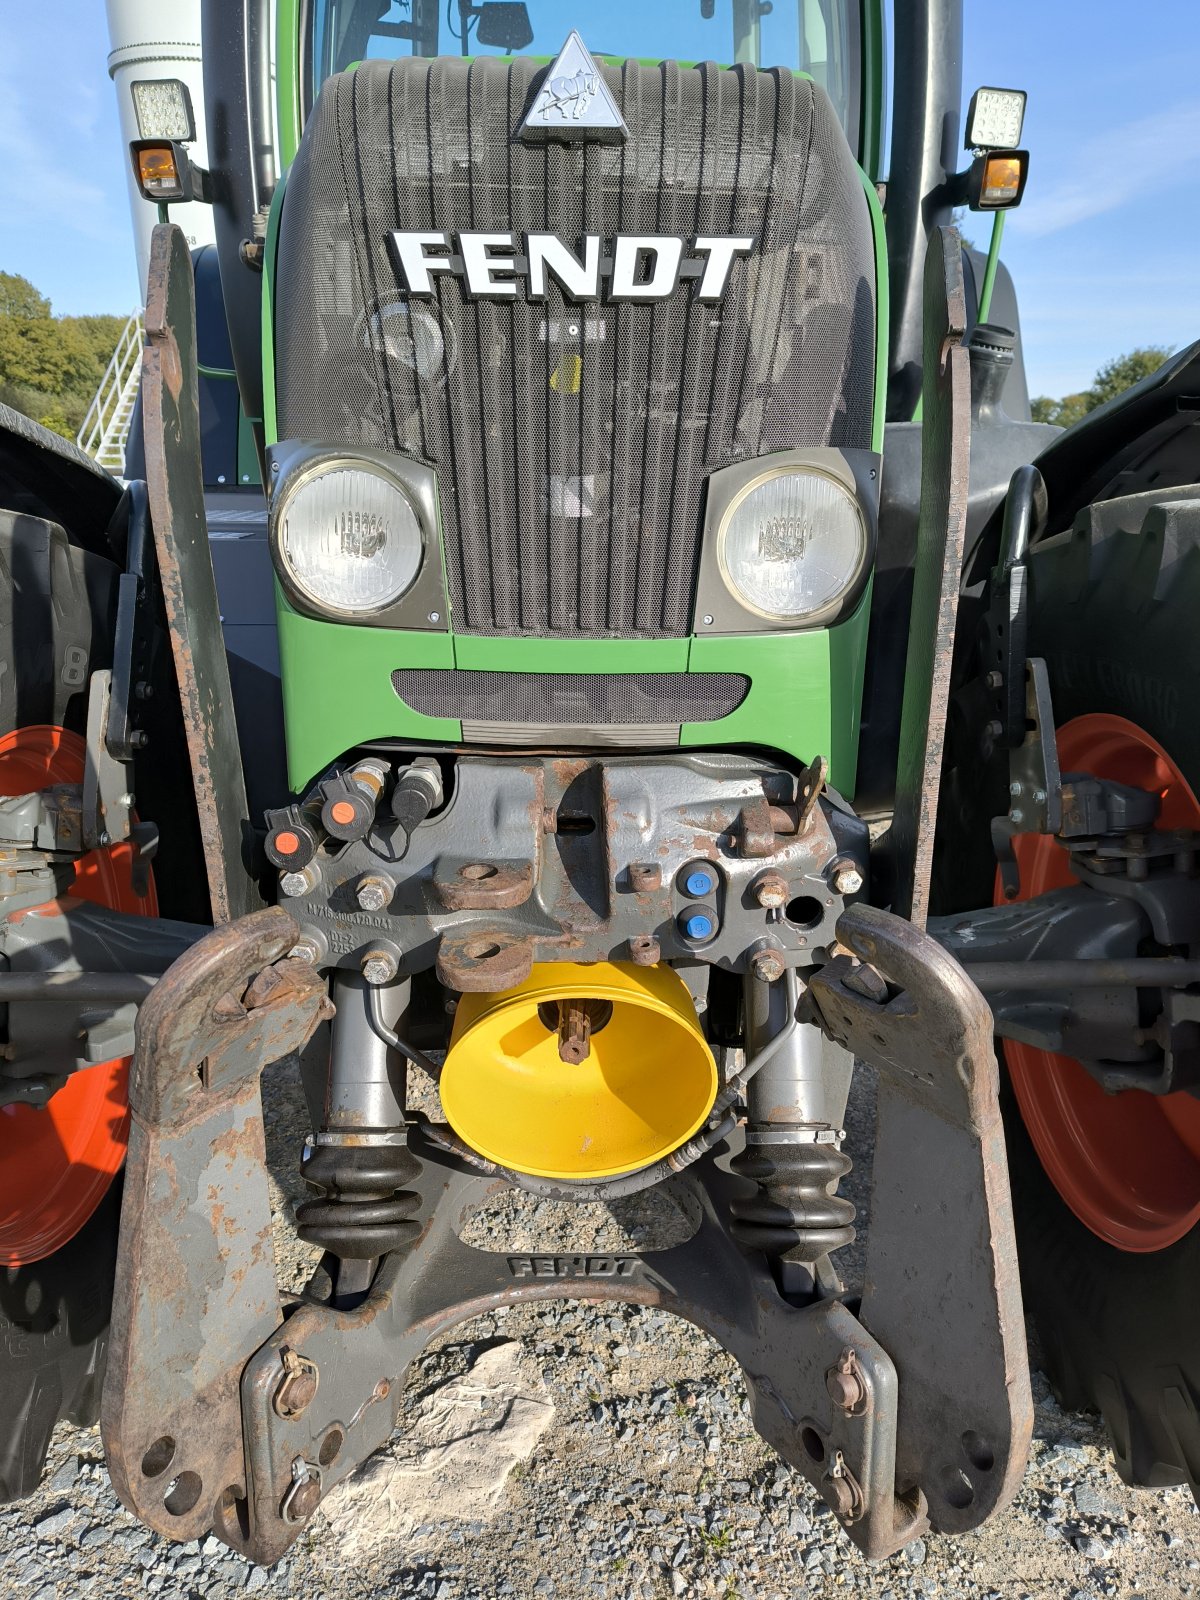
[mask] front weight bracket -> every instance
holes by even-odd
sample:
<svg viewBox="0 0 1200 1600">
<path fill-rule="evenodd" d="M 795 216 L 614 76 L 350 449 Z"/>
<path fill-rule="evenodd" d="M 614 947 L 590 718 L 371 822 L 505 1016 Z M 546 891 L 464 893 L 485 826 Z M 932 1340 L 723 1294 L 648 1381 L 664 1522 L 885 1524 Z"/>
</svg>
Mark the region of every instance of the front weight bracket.
<svg viewBox="0 0 1200 1600">
<path fill-rule="evenodd" d="M 859 909 L 842 918 L 842 940 L 905 992 L 877 1005 L 843 986 L 837 960 L 813 987 L 823 1026 L 888 1069 L 924 1045 L 920 1063 L 883 1091 L 868 1287 L 858 1316 L 838 1297 L 796 1306 L 782 1297 L 764 1255 L 736 1244 L 729 1231 L 731 1201 L 750 1187 L 728 1169 L 728 1150 L 694 1165 L 686 1176 L 702 1220 L 687 1243 L 653 1254 L 490 1253 L 465 1245 L 459 1235 L 464 1213 L 503 1184 L 466 1171 L 412 1126 L 408 1146 L 419 1159 L 420 1233 L 410 1251 L 385 1257 L 362 1304 L 342 1311 L 310 1294 L 283 1307 L 276 1292 L 259 1089 L 261 1067 L 302 1043 L 325 1012 L 324 985 L 311 970 L 284 959 L 295 928 L 277 908 L 213 931 L 179 959 L 143 1007 L 132 1089 L 134 1124 L 103 1431 L 114 1481 L 126 1504 L 161 1533 L 188 1540 L 210 1531 L 255 1561 L 280 1558 L 328 1491 L 389 1439 L 397 1421 L 405 1372 L 419 1351 L 458 1322 L 506 1304 L 564 1298 L 658 1306 L 701 1326 L 740 1362 L 756 1428 L 826 1498 L 854 1543 L 871 1559 L 890 1555 L 927 1526 L 927 1496 L 941 1527 L 970 1527 L 1002 1503 L 1022 1469 L 1029 1430 L 1028 1377 L 1014 1338 L 1021 1325 L 998 1120 L 987 1008 L 951 957 L 898 919 Z"/>
<path fill-rule="evenodd" d="M 836 930 L 844 950 L 814 977 L 807 994 L 813 1017 L 830 1037 L 878 1070 L 878 1115 L 864 1291 L 858 1318 L 890 1353 L 900 1377 L 896 1483 L 901 1493 L 923 1493 L 934 1528 L 956 1534 L 975 1527 L 1012 1498 L 1025 1468 L 1034 1419 L 990 1008 L 961 965 L 930 936 L 883 910 L 860 904 L 843 913 Z M 865 984 L 856 976 L 865 962 L 887 985 Z"/>
<path fill-rule="evenodd" d="M 238 1389 L 242 1367 L 283 1318 L 275 1277 L 259 1078 L 264 1065 L 300 1048 L 329 1010 L 324 983 L 310 966 L 284 959 L 295 941 L 295 924 L 282 909 L 269 908 L 217 928 L 184 953 L 158 982 L 139 1013 L 130 1083 L 131 1122 L 109 1352 L 100 1426 L 113 1482 L 123 1502 L 154 1530 L 178 1540 L 201 1537 L 246 1495 Z"/>
</svg>

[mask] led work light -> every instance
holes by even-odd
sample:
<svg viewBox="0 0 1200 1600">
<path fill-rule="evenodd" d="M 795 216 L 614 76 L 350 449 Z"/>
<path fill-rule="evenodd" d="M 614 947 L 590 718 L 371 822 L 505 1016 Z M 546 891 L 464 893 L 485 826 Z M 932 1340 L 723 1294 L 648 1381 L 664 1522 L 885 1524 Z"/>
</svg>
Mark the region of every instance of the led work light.
<svg viewBox="0 0 1200 1600">
<path fill-rule="evenodd" d="M 301 475 L 293 485 L 285 487 L 272 516 L 272 544 L 281 581 L 314 607 L 344 618 L 374 614 L 395 604 L 414 583 L 423 561 L 423 535 L 414 507 L 405 491 L 383 472 L 358 463 L 331 462 Z"/>
<path fill-rule="evenodd" d="M 145 140 L 191 142 L 197 137 L 190 93 L 186 84 L 177 79 L 137 80 L 130 85 L 140 139 Z"/>
<path fill-rule="evenodd" d="M 964 148 L 978 150 L 1015 148 L 1020 142 L 1027 97 L 1025 91 L 982 86 L 973 94 L 966 117 Z"/>
<path fill-rule="evenodd" d="M 718 533 L 718 563 L 723 579 L 740 604 L 759 615 L 794 622 L 827 610 L 860 578 L 868 552 L 868 534 L 862 511 L 853 494 L 832 476 L 820 471 L 780 468 L 752 481 L 731 503 Z"/>
</svg>

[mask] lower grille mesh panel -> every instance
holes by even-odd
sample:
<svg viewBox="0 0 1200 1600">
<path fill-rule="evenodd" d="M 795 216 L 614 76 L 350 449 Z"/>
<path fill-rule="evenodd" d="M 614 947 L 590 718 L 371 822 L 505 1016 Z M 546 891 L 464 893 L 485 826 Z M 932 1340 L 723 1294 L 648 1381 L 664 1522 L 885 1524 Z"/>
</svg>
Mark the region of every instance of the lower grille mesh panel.
<svg viewBox="0 0 1200 1600">
<path fill-rule="evenodd" d="M 392 685 L 402 701 L 419 714 L 483 724 L 502 724 L 542 728 L 677 727 L 683 723 L 715 721 L 734 712 L 749 692 L 750 679 L 736 673 L 583 674 L 504 673 L 445 669 L 401 669 L 392 673 Z"/>
</svg>

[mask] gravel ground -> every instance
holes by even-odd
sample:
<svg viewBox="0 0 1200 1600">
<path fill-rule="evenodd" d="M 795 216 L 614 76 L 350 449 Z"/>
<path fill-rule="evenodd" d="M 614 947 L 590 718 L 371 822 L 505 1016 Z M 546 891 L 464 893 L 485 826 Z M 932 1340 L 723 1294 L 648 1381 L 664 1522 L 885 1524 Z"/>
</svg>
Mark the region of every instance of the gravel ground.
<svg viewBox="0 0 1200 1600">
<path fill-rule="evenodd" d="M 545 1600 L 645 1600 L 684 1595 L 742 1600 L 789 1600 L 851 1590 L 889 1600 L 915 1597 L 1092 1600 L 1200 1596 L 1200 1516 L 1186 1491 L 1133 1492 L 1118 1481 L 1093 1418 L 1062 1412 L 1035 1371 L 1036 1425 L 1030 1468 L 1014 1504 L 979 1533 L 959 1540 L 930 1535 L 887 1562 L 869 1566 L 851 1546 L 814 1492 L 775 1457 L 751 1429 L 737 1367 L 714 1343 L 682 1322 L 645 1308 L 595 1309 L 563 1303 L 510 1308 L 462 1325 L 425 1354 L 410 1374 L 403 1418 L 418 1435 L 437 1412 L 503 1359 L 519 1373 L 524 1404 L 555 1409 L 532 1430 L 528 1456 L 503 1459 L 486 1509 L 457 1485 L 448 1454 L 426 1458 L 419 1521 L 398 1517 L 395 1538 L 369 1542 L 349 1532 L 348 1488 L 330 1518 L 320 1511 L 286 1558 L 271 1570 L 254 1568 L 213 1540 L 176 1546 L 150 1533 L 120 1506 L 109 1483 L 97 1430 L 59 1427 L 42 1488 L 28 1503 L 0 1508 L 0 1595 L 39 1600 L 150 1594 L 166 1600 L 215 1600 L 258 1591 L 268 1600 L 390 1596 L 453 1600 L 522 1596 Z M 508 1198 L 469 1222 L 470 1242 L 557 1249 L 651 1247 L 689 1232 L 688 1212 L 668 1193 L 613 1209 L 563 1207 Z M 287 1201 L 301 1194 L 295 1166 L 305 1113 L 294 1074 L 280 1068 L 268 1082 L 268 1145 L 278 1187 L 281 1281 L 298 1283 L 307 1264 L 287 1221 Z M 859 1203 L 868 1178 L 873 1085 L 860 1071 L 848 1123 L 858 1165 L 850 1187 Z M 494 1449 L 506 1419 L 499 1415 L 493 1435 L 480 1420 L 481 1448 Z M 852 1281 L 859 1261 L 851 1250 L 840 1263 Z"/>
</svg>

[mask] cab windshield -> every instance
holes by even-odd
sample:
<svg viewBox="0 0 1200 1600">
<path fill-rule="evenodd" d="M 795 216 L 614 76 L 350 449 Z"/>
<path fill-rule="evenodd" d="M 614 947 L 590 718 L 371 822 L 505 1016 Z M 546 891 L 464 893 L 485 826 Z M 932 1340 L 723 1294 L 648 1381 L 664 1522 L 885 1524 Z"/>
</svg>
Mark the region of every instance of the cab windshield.
<svg viewBox="0 0 1200 1600">
<path fill-rule="evenodd" d="M 741 62 L 803 70 L 828 91 L 853 148 L 857 148 L 859 108 L 859 0 L 710 0 L 678 0 L 650 5 L 644 0 L 610 0 L 595 8 L 577 0 L 483 0 L 308 0 L 305 30 L 306 58 L 304 73 L 307 111 L 324 79 L 365 59 L 394 59 L 402 55 L 556 55 L 571 28 L 577 28 L 592 54 L 657 60 Z"/>
</svg>

